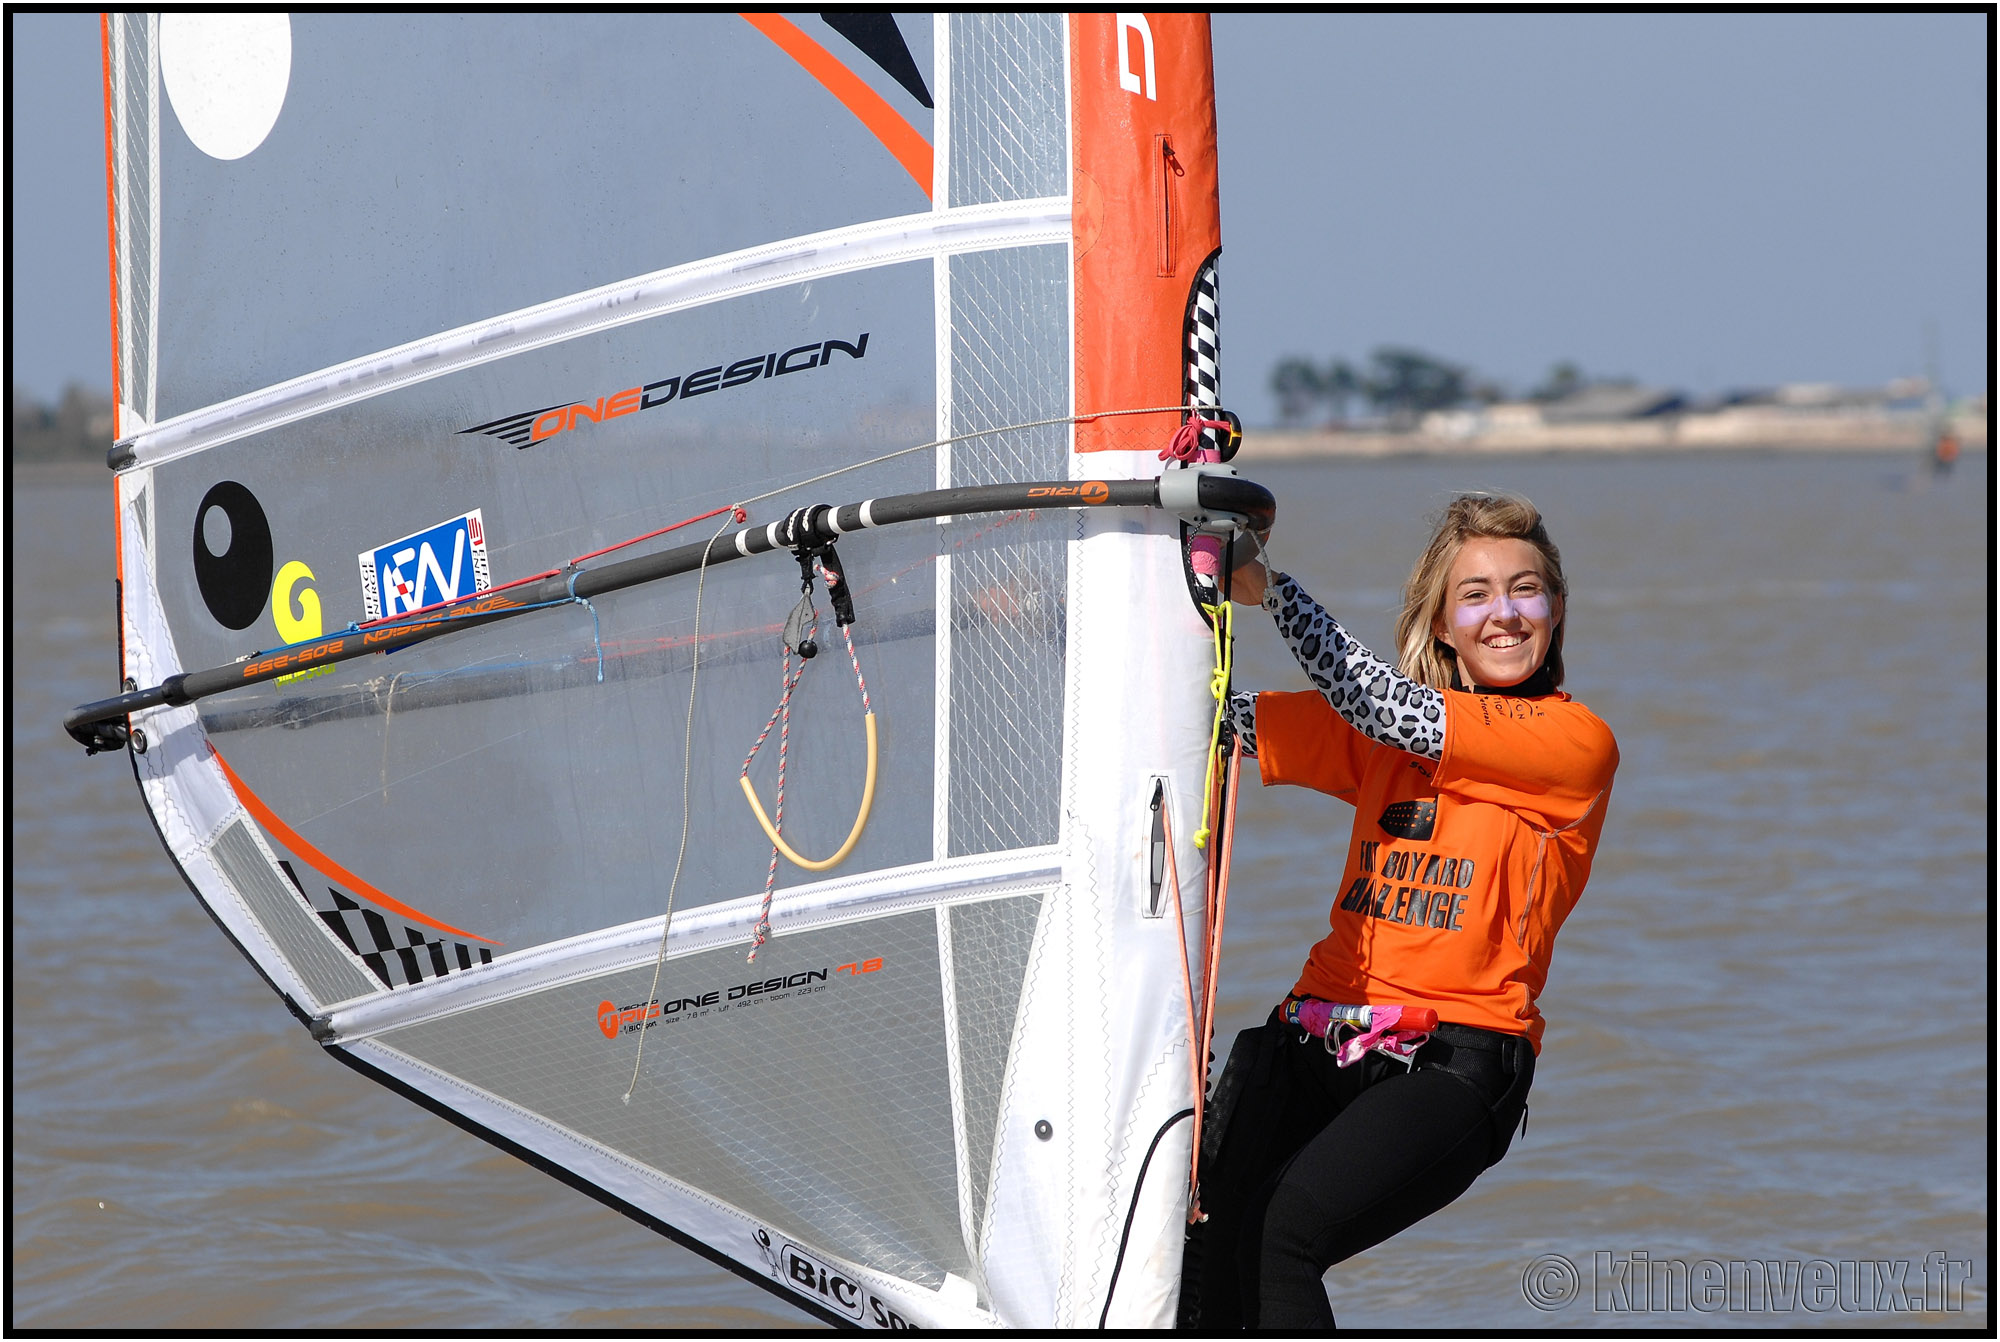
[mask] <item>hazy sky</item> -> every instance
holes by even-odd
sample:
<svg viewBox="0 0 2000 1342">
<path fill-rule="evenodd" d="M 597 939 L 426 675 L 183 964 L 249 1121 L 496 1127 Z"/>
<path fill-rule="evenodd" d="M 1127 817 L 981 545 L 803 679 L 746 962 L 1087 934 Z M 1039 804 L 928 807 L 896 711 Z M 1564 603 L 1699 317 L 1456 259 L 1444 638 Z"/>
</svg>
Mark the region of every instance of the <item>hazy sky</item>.
<svg viewBox="0 0 2000 1342">
<path fill-rule="evenodd" d="M 1417 345 L 1523 390 L 1558 360 L 1699 392 L 1788 381 L 1878 382 L 1924 369 L 1925 321 L 1935 321 L 1943 382 L 1961 394 L 1987 387 L 1987 15 L 1778 14 L 1221 17 L 1214 22 L 1223 186 L 1225 399 L 1264 392 L 1271 364 L 1286 352 L 1359 359 L 1384 342 Z"/>
<path fill-rule="evenodd" d="M 1223 15 L 1214 20 L 1223 196 L 1224 393 L 1255 422 L 1272 416 L 1268 371 L 1286 353 L 1360 361 L 1379 344 L 1415 345 L 1523 390 L 1558 360 L 1698 392 L 1795 380 L 1871 384 L 1924 369 L 1926 322 L 1935 324 L 1942 380 L 1957 394 L 1987 389 L 1987 15 L 1980 14 Z M 70 380 L 109 387 L 101 76 L 96 15 L 10 15 L 13 281 L 9 340 L 15 384 L 50 399 Z"/>
</svg>

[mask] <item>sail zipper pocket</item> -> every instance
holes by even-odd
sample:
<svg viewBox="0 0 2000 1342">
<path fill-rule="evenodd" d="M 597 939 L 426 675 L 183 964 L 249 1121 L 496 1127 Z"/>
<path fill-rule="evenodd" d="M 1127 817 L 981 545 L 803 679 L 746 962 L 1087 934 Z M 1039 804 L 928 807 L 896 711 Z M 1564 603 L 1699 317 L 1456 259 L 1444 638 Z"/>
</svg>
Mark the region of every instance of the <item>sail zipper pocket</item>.
<svg viewBox="0 0 2000 1342">
<path fill-rule="evenodd" d="M 1168 867 L 1166 830 L 1167 818 L 1165 808 L 1169 803 L 1166 791 L 1167 781 L 1164 776 L 1155 775 L 1152 780 L 1149 839 L 1146 850 L 1147 870 L 1147 897 L 1143 917 L 1154 919 L 1164 916 Z"/>
<path fill-rule="evenodd" d="M 1178 179 L 1185 176 L 1185 169 L 1175 155 L 1170 136 L 1163 134 L 1156 136 L 1155 196 L 1158 252 L 1157 272 L 1160 277 L 1175 276 L 1177 268 L 1178 240 L 1177 232 L 1178 222 L 1175 200 Z"/>
</svg>

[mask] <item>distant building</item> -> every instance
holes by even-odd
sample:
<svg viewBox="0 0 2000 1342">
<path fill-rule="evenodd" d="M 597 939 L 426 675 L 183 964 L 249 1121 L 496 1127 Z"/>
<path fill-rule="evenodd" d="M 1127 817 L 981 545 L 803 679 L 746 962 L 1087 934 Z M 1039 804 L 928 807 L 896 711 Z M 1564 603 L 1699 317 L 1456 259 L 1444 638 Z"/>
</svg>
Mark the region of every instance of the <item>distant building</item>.
<svg viewBox="0 0 2000 1342">
<path fill-rule="evenodd" d="M 1931 391 L 1929 381 L 1920 377 L 1898 378 L 1882 387 L 1850 387 L 1834 383 L 1789 383 L 1774 387 L 1733 390 L 1716 399 L 1716 407 L 1769 406 L 1798 411 L 1818 411 L 1881 407 L 1896 403 L 1914 403 L 1923 401 Z"/>
<path fill-rule="evenodd" d="M 1533 401 L 1498 402 L 1485 409 L 1485 426 L 1494 430 L 1525 431 L 1537 429 L 1547 423 L 1543 417 L 1541 405 Z"/>
<path fill-rule="evenodd" d="M 10 387 L 8 453 L 11 461 L 29 461 L 74 459 L 101 462 L 112 441 L 112 403 L 108 394 L 73 384 L 65 389 L 57 405 L 46 405 L 19 387 Z"/>
<path fill-rule="evenodd" d="M 1541 418 L 1547 424 L 1594 423 L 1640 419 L 1678 413 L 1688 408 L 1687 398 L 1678 391 L 1629 385 L 1594 384 L 1583 388 L 1561 399 L 1541 405 Z"/>
</svg>

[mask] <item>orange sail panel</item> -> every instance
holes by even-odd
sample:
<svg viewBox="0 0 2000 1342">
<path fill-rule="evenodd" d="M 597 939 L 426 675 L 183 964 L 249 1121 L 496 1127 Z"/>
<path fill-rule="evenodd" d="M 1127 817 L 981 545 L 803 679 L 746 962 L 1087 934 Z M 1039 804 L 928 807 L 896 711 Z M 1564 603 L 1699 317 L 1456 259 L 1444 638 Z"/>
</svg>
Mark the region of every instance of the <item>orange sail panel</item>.
<svg viewBox="0 0 2000 1342">
<path fill-rule="evenodd" d="M 934 148 L 872 88 L 791 22 L 776 14 L 745 13 L 741 16 L 789 55 L 855 115 L 908 172 L 928 198 L 932 193 Z"/>
<path fill-rule="evenodd" d="M 1178 404 L 1183 398 L 1183 338 L 1191 288 L 1203 262 L 1221 246 L 1210 36 L 1207 15 L 1184 13 L 1090 13 L 1070 16 L 1072 74 L 1076 405 L 1080 412 Z M 1077 426 L 1076 450 L 1083 451 L 1163 446 L 1176 420 L 1164 414 L 1157 419 L 1084 421 Z"/>
</svg>

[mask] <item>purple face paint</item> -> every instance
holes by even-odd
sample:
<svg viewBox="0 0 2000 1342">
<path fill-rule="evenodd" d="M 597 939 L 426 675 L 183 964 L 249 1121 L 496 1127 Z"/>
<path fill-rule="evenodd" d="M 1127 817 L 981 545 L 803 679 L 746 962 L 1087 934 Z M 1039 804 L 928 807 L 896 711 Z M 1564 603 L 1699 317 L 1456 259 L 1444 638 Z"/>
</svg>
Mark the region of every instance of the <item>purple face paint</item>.
<svg viewBox="0 0 2000 1342">
<path fill-rule="evenodd" d="M 1504 621 L 1519 618 L 1532 621 L 1546 621 L 1551 613 L 1547 592 L 1540 592 L 1531 596 L 1515 599 L 1509 594 L 1501 594 L 1493 600 L 1477 606 L 1460 606 L 1453 609 L 1453 625 L 1461 629 L 1476 628 L 1492 616 Z"/>
</svg>

